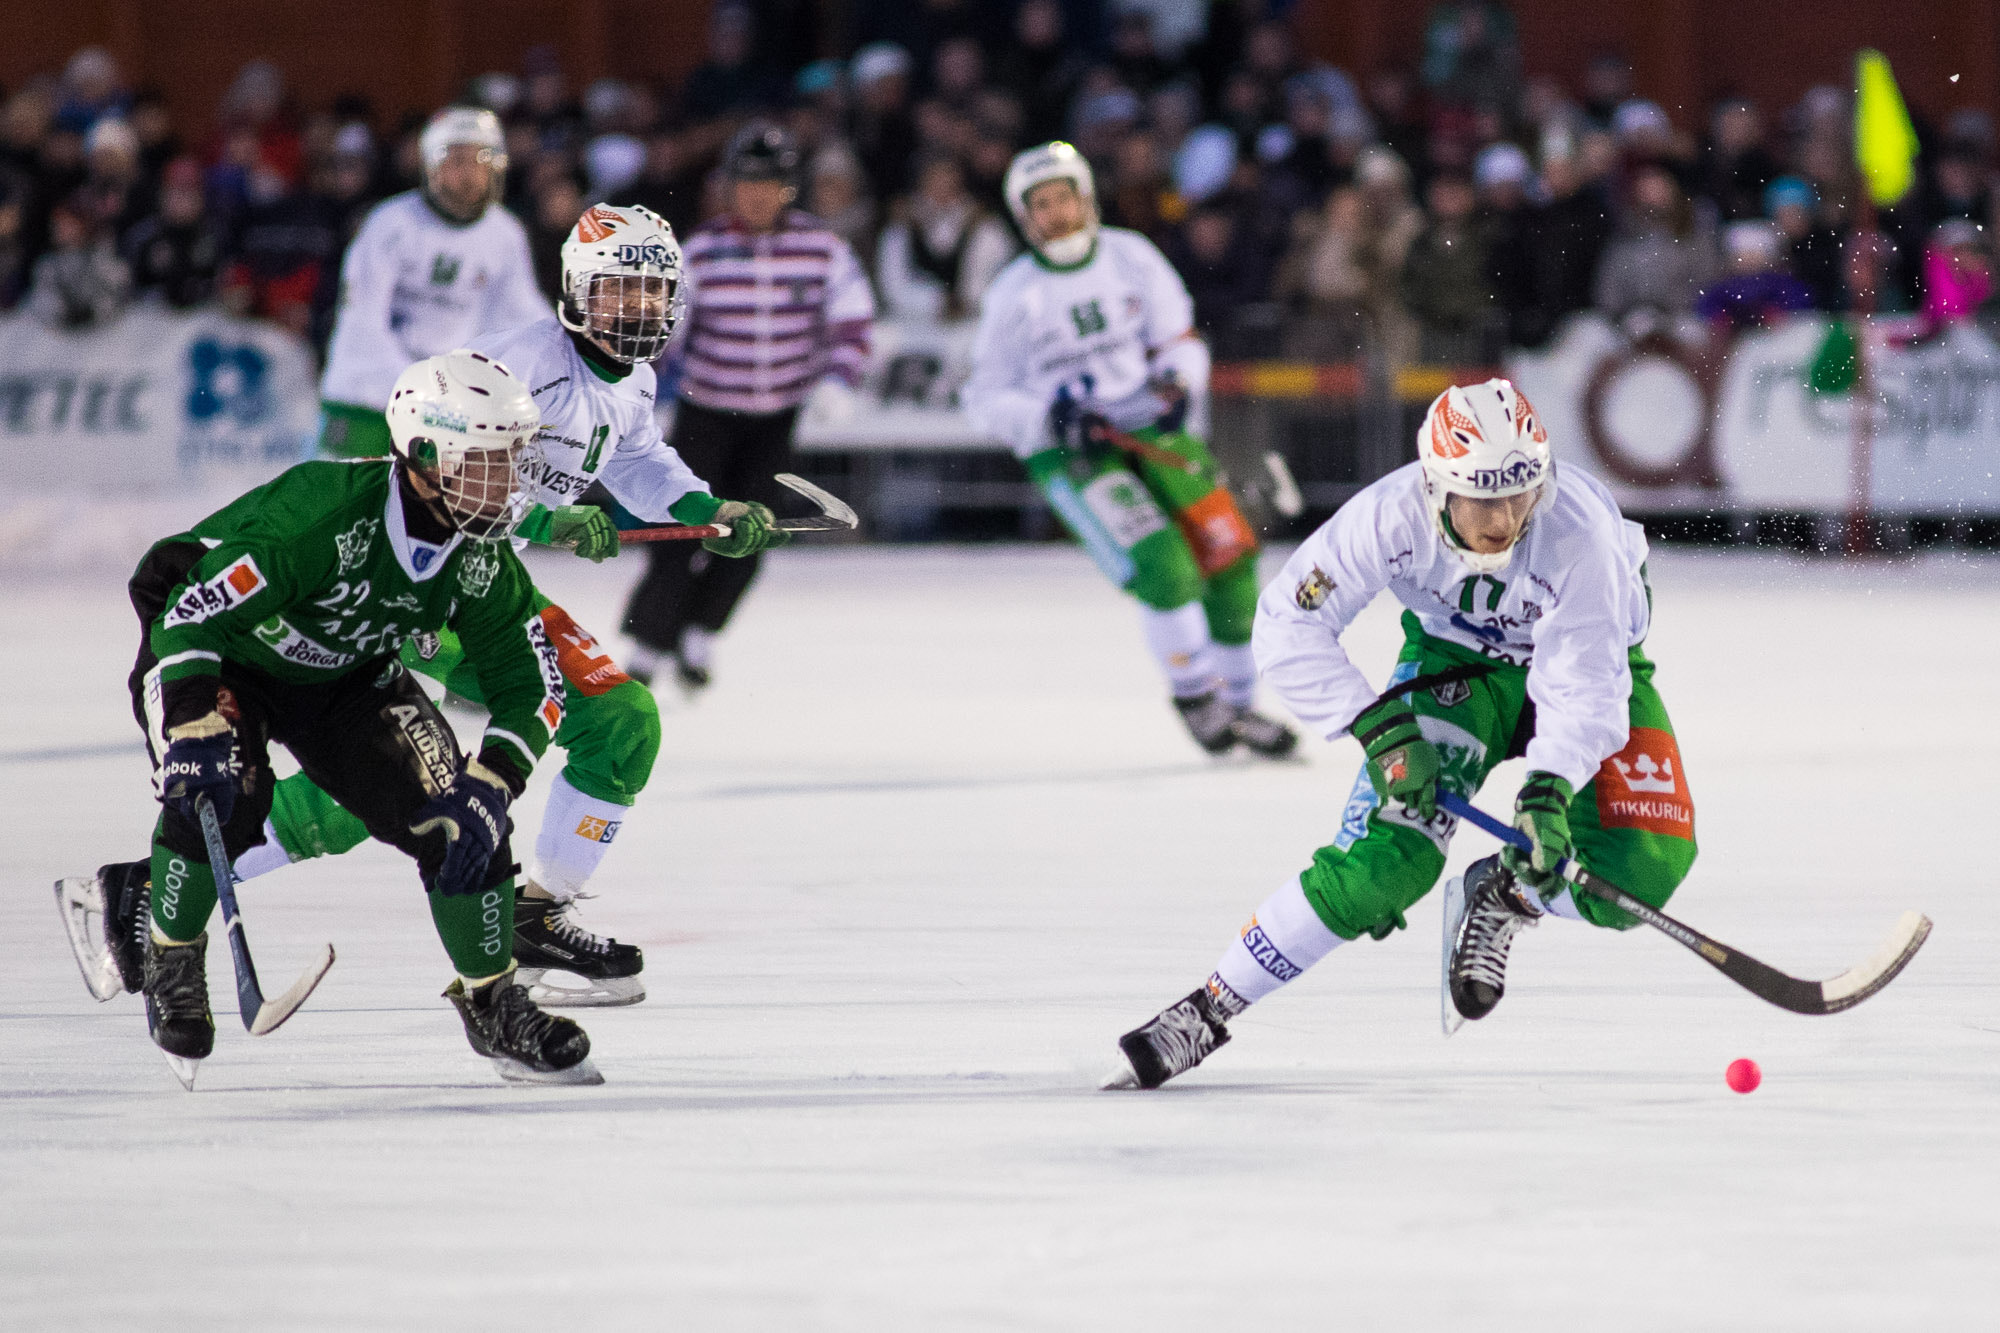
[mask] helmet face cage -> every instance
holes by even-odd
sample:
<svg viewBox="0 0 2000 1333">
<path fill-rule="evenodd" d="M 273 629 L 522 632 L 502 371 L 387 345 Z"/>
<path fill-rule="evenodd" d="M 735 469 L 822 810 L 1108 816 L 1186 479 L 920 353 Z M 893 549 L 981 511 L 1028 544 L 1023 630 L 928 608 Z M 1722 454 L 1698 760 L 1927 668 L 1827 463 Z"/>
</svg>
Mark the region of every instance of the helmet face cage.
<svg viewBox="0 0 2000 1333">
<path fill-rule="evenodd" d="M 474 542 L 495 542 L 509 539 L 533 505 L 526 483 L 526 465 L 540 451 L 532 436 L 522 435 L 509 440 L 471 445 L 452 443 L 440 446 L 429 440 L 413 442 L 419 446 L 429 444 L 437 459 L 434 475 L 443 503 L 461 533 Z M 425 450 L 412 448 L 413 457 L 421 457 Z"/>
<path fill-rule="evenodd" d="M 571 298 L 585 332 L 608 356 L 628 364 L 652 361 L 661 356 L 679 319 L 683 297 L 678 275 L 661 265 L 649 264 L 580 274 Z"/>
</svg>

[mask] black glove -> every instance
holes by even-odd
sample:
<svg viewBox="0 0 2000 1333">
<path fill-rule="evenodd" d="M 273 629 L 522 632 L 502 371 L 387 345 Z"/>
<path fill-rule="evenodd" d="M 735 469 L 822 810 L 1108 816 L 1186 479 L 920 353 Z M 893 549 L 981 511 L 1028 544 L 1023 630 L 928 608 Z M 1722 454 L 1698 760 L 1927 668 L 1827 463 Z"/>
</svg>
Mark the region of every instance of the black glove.
<svg viewBox="0 0 2000 1333">
<path fill-rule="evenodd" d="M 1093 457 L 1103 449 L 1110 447 L 1104 434 L 1109 424 L 1104 417 L 1086 409 L 1073 397 L 1066 386 L 1059 390 L 1048 414 L 1049 432 L 1056 445 L 1086 457 Z"/>
<path fill-rule="evenodd" d="M 476 893 L 482 886 L 488 866 L 508 828 L 506 810 L 513 796 L 504 778 L 477 760 L 471 760 L 451 785 L 421 808 L 409 828 L 419 836 L 442 830 L 447 840 L 444 859 L 427 888 L 448 897 Z"/>
<path fill-rule="evenodd" d="M 234 727 L 216 710 L 166 731 L 169 744 L 162 758 L 160 778 L 163 804 L 191 824 L 198 824 L 197 797 L 208 795 L 222 824 L 227 824 L 233 811 L 240 774 Z"/>
</svg>

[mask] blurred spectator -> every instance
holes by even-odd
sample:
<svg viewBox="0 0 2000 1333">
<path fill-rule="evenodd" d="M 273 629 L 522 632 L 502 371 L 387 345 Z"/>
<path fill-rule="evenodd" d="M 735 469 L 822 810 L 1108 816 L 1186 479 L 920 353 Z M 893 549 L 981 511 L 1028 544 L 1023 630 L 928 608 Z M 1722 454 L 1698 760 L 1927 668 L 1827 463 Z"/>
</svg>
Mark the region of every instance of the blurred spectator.
<svg viewBox="0 0 2000 1333">
<path fill-rule="evenodd" d="M 876 249 L 877 205 L 868 192 L 867 182 L 857 157 L 844 142 L 825 145 L 812 159 L 806 199 L 806 210 L 815 215 L 858 256 L 874 256 Z M 993 206 L 980 196 L 979 203 L 990 215 Z"/>
<path fill-rule="evenodd" d="M 153 201 L 145 197 L 141 188 L 140 145 L 136 134 L 125 121 L 107 117 L 95 122 L 85 139 L 86 176 L 73 197 L 78 206 L 88 212 L 94 227 L 107 229 L 111 236 L 119 236 L 150 209 Z"/>
<path fill-rule="evenodd" d="M 1718 104 L 1711 118 L 1709 137 L 1702 150 L 1698 192 L 1714 202 L 1719 221 L 1732 222 L 1758 218 L 1764 214 L 1764 191 L 1779 173 L 1778 164 L 1766 147 L 1763 120 L 1754 103 L 1741 99 L 1730 99 Z"/>
<path fill-rule="evenodd" d="M 855 99 L 854 146 L 877 198 L 890 198 L 906 192 L 911 158 L 917 146 L 917 134 L 909 103 L 910 56 L 906 49 L 893 43 L 881 42 L 861 48 L 850 63 L 850 81 Z"/>
<path fill-rule="evenodd" d="M 976 316 L 981 296 L 992 278 L 1012 255 L 1013 247 L 1007 227 L 977 204 L 966 187 L 961 166 L 953 157 L 938 155 L 928 159 L 918 173 L 918 188 L 883 229 L 876 254 L 875 278 L 885 314 L 948 321 Z"/>
<path fill-rule="evenodd" d="M 54 208 L 50 217 L 50 249 L 34 263 L 28 301 L 30 309 L 48 324 L 68 330 L 79 330 L 109 324 L 122 311 L 130 290 L 130 269 L 117 255 L 108 236 L 94 227 L 86 209 L 67 199 Z"/>
<path fill-rule="evenodd" d="M 149 195 L 157 193 L 166 165 L 183 153 L 181 139 L 175 129 L 163 95 L 156 89 L 148 88 L 140 91 L 133 100 L 128 121 L 138 139 L 142 183 Z"/>
<path fill-rule="evenodd" d="M 682 95 L 683 110 L 693 120 L 706 120 L 773 104 L 783 90 L 771 73 L 759 67 L 754 58 L 754 17 L 748 5 L 727 2 L 716 5 L 709 20 L 707 59 L 688 76 Z"/>
<path fill-rule="evenodd" d="M 1318 206 L 1332 188 L 1346 182 L 1347 172 L 1335 162 L 1331 141 L 1333 108 L 1321 85 L 1302 76 L 1287 83 L 1285 94 L 1286 120 L 1283 128 L 1289 143 L 1284 152 L 1269 161 L 1269 178 L 1274 195 L 1284 202 L 1288 212 Z"/>
<path fill-rule="evenodd" d="M 1600 130 L 1610 130 L 1615 110 L 1633 95 L 1633 78 L 1631 65 L 1624 57 L 1613 52 L 1601 52 L 1591 58 L 1585 69 L 1582 88 L 1581 108 L 1591 125 Z"/>
<path fill-rule="evenodd" d="M 1155 44 L 1153 16 L 1141 9 L 1127 8 L 1118 12 L 1113 20 L 1109 65 L 1123 85 L 1143 95 L 1164 83 L 1175 74 L 1174 66 L 1162 58 Z"/>
<path fill-rule="evenodd" d="M 699 222 L 703 167 L 698 136 L 691 133 L 656 133 L 646 144 L 644 165 L 625 193 L 627 201 L 647 207 L 665 219 L 679 237 L 686 235 Z M 563 230 L 575 223 L 573 216 Z"/>
<path fill-rule="evenodd" d="M 169 164 L 163 176 L 157 212 L 139 221 L 125 236 L 122 248 L 131 271 L 135 294 L 151 296 L 176 309 L 187 309 L 207 302 L 214 294 L 224 259 L 223 237 L 206 213 L 200 164 L 192 158 L 180 158 Z"/>
<path fill-rule="evenodd" d="M 27 212 L 24 186 L 0 177 L 0 310 L 11 309 L 26 288 L 29 270 L 29 251 L 26 230 Z"/>
<path fill-rule="evenodd" d="M 1479 222 L 1488 259 L 1487 279 L 1505 321 L 1507 341 L 1514 346 L 1539 345 L 1550 331 L 1538 288 L 1537 223 L 1527 193 L 1533 172 L 1527 153 L 1514 143 L 1502 142 L 1487 146 L 1476 159 L 1474 177 Z"/>
<path fill-rule="evenodd" d="M 251 196 L 266 199 L 302 183 L 305 169 L 301 139 L 286 106 L 284 76 L 270 60 L 251 60 L 241 68 L 224 97 L 219 112 L 221 135 L 211 161 L 233 152 L 237 164 L 247 172 L 273 178 L 275 184 L 246 191 Z M 238 145 L 231 150 L 231 139 Z"/>
<path fill-rule="evenodd" d="M 1365 83 L 1365 108 L 1373 120 L 1379 142 L 1391 150 L 1413 172 L 1417 184 L 1427 180 L 1429 159 L 1426 129 L 1418 109 L 1415 81 L 1409 71 L 1395 67 L 1384 67 L 1369 75 Z"/>
<path fill-rule="evenodd" d="M 1671 174 L 1661 167 L 1648 166 L 1635 176 L 1619 233 L 1607 245 L 1598 264 L 1593 303 L 1604 316 L 1619 321 L 1638 311 L 1672 315 L 1689 313 L 1712 267 L 1694 234 L 1689 206 Z"/>
<path fill-rule="evenodd" d="M 1811 291 L 1815 308 L 1836 312 L 1845 308 L 1840 234 L 1819 219 L 1815 192 L 1809 183 L 1797 176 L 1782 176 L 1772 182 L 1765 191 L 1765 212 L 1779 233 L 1782 254 L 1790 271 Z"/>
<path fill-rule="evenodd" d="M 1193 300 L 1195 327 L 1212 338 L 1226 329 L 1232 315 L 1241 307 L 1264 299 L 1267 266 L 1251 249 L 1237 244 L 1237 224 L 1231 210 L 1216 201 L 1195 207 L 1185 222 L 1168 237 L 1165 253 L 1183 279 Z"/>
<path fill-rule="evenodd" d="M 1426 189 L 1428 223 L 1411 244 L 1403 266 L 1400 287 L 1401 300 L 1421 327 L 1424 357 L 1458 361 L 1479 361 L 1489 355 L 1485 343 L 1495 315 L 1487 248 L 1474 216 L 1476 197 L 1471 181 L 1455 173 L 1438 173 Z"/>
<path fill-rule="evenodd" d="M 1513 16 L 1499 0 L 1445 0 L 1433 6 L 1425 30 L 1422 69 L 1423 81 L 1434 97 L 1446 105 L 1470 108 L 1512 108 L 1519 98 L 1520 58 L 1518 35 Z"/>
<path fill-rule="evenodd" d="M 1738 331 L 1768 325 L 1786 315 L 1811 309 L 1813 302 L 1810 290 L 1782 266 L 1780 233 L 1771 223 L 1760 221 L 1732 222 L 1723 232 L 1727 274 L 1700 292 L 1694 310 L 1704 319 L 1725 330 Z"/>
<path fill-rule="evenodd" d="M 523 58 L 520 118 L 533 128 L 535 146 L 551 153 L 572 152 L 582 132 L 582 110 L 569 95 L 567 82 L 554 47 L 542 46 L 531 48 Z M 412 188 L 418 184 L 421 174 L 420 163 L 409 161 L 396 188 Z M 427 117 L 419 112 L 414 118 L 414 133 L 420 130 Z"/>
<path fill-rule="evenodd" d="M 77 51 L 65 67 L 60 86 L 56 123 L 66 129 L 85 134 L 103 117 L 124 115 L 129 109 L 131 99 L 122 86 L 122 77 L 114 58 L 103 47 L 91 46 Z"/>
<path fill-rule="evenodd" d="M 526 223 L 536 285 L 553 302 L 562 298 L 560 248 L 588 205 L 573 176 L 563 172 L 549 180 L 537 197 L 533 213 Z"/>
<path fill-rule="evenodd" d="M 930 62 L 930 95 L 959 110 L 969 111 L 974 98 L 985 82 L 985 61 L 977 41 L 968 35 L 949 39 L 937 47 Z"/>
<path fill-rule="evenodd" d="M 1978 225 L 1964 218 L 1951 218 L 1936 228 L 1925 251 L 1923 311 L 1927 324 L 1933 329 L 1973 319 L 1993 293 L 1993 262 Z"/>
<path fill-rule="evenodd" d="M 1024 0 L 1015 13 L 1011 39 L 996 61 L 995 80 L 1019 94 L 1025 114 L 1024 139 L 1034 144 L 1059 137 L 1065 132 L 1068 108 L 1086 69 L 1082 49 L 1065 41 L 1063 10 L 1056 0 Z"/>
<path fill-rule="evenodd" d="M 1418 358 L 1418 327 L 1401 299 L 1402 275 L 1411 247 L 1424 228 L 1424 217 L 1412 198 L 1408 167 L 1390 150 L 1377 146 L 1364 150 L 1357 163 L 1354 190 L 1335 190 L 1320 215 L 1307 215 L 1280 274 L 1278 295 L 1320 316 L 1337 315 L 1357 306 L 1387 362 L 1396 366 Z"/>
<path fill-rule="evenodd" d="M 1163 249 L 1169 228 L 1184 218 L 1187 206 L 1175 190 L 1168 163 L 1153 136 L 1144 132 L 1126 135 L 1118 144 L 1109 176 L 1111 190 L 1103 205 L 1105 222 L 1138 231 Z"/>
<path fill-rule="evenodd" d="M 349 219 L 349 208 L 338 196 L 342 173 L 330 158 L 315 165 L 305 188 L 251 203 L 235 236 L 232 261 L 221 279 L 225 286 L 236 288 L 251 314 L 276 321 L 302 337 L 322 344 L 331 331 L 331 302 L 321 302 L 322 285 L 330 280 L 329 270 L 337 267 L 348 238 L 343 228 Z"/>
<path fill-rule="evenodd" d="M 1535 218 L 1532 247 L 1534 269 L 1533 296 L 1530 310 L 1522 314 L 1509 311 L 1513 337 L 1520 346 L 1539 347 L 1558 331 L 1565 317 L 1592 306 L 1593 284 L 1603 250 L 1611 234 L 1611 218 L 1602 194 L 1585 180 L 1580 159 L 1567 153 L 1548 156 L 1540 176 L 1544 201 Z"/>
</svg>

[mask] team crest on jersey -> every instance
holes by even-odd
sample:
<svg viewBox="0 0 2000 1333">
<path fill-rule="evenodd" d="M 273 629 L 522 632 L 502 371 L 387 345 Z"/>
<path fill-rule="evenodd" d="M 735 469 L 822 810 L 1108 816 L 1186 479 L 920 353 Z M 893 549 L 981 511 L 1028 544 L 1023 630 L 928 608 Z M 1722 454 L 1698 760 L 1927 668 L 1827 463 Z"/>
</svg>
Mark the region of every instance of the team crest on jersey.
<svg viewBox="0 0 2000 1333">
<path fill-rule="evenodd" d="M 434 258 L 430 276 L 431 284 L 448 286 L 455 282 L 460 270 L 461 262 L 459 258 L 439 252 Z"/>
<path fill-rule="evenodd" d="M 1294 597 L 1295 604 L 1303 610 L 1310 612 L 1316 611 L 1322 607 L 1336 586 L 1333 579 L 1315 564 L 1295 588 Z"/>
<path fill-rule="evenodd" d="M 482 598 L 486 596 L 501 567 L 498 555 L 475 549 L 468 551 L 460 565 L 458 573 L 459 585 L 465 595 L 472 598 Z"/>
<path fill-rule="evenodd" d="M 1471 698 L 1471 686 L 1465 680 L 1452 680 L 1432 687 L 1430 691 L 1434 700 L 1441 708 L 1452 708 Z"/>
<path fill-rule="evenodd" d="M 367 561 L 373 538 L 380 527 L 380 520 L 376 518 L 361 518 L 347 532 L 338 534 L 334 537 L 338 558 L 338 572 L 344 575 L 352 572 Z"/>
<path fill-rule="evenodd" d="M 212 616 L 229 610 L 245 601 L 267 585 L 252 556 L 246 554 L 203 583 L 189 585 L 168 611 L 163 622 L 165 629 L 204 622 Z"/>
</svg>

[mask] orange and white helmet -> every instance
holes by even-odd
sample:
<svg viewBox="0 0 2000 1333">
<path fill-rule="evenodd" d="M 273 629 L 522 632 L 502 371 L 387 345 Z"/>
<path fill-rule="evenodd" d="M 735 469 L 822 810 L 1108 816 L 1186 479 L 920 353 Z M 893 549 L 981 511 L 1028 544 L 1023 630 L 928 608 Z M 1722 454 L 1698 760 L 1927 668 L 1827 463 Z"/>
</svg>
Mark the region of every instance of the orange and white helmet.
<svg viewBox="0 0 2000 1333">
<path fill-rule="evenodd" d="M 668 222 L 644 206 L 597 204 L 584 211 L 560 250 L 562 299 L 557 314 L 566 327 L 588 338 L 607 355 L 626 364 L 650 361 L 662 355 L 686 306 L 682 252 Z"/>
<path fill-rule="evenodd" d="M 1508 379 L 1495 378 L 1476 385 L 1449 387 L 1432 402 L 1417 439 L 1424 492 L 1444 545 L 1478 573 L 1491 573 L 1507 567 L 1513 548 L 1489 555 L 1469 550 L 1453 530 L 1446 509 L 1449 494 L 1492 500 L 1533 491 L 1536 502 L 1522 522 L 1521 533 L 1546 497 L 1555 473 L 1546 430 L 1531 404 Z"/>
</svg>

